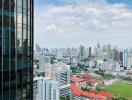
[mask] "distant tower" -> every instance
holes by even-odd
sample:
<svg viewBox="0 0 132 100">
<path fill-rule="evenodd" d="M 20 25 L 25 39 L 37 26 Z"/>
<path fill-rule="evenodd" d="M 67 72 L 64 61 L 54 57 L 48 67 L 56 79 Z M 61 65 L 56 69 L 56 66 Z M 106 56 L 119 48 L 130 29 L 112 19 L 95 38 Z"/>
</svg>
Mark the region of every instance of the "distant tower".
<svg viewBox="0 0 132 100">
<path fill-rule="evenodd" d="M 85 57 L 85 47 L 84 46 L 80 46 L 79 49 L 79 57 L 81 58 Z"/>
<path fill-rule="evenodd" d="M 100 49 L 100 44 L 98 42 L 97 47 L 98 48 Z"/>
<path fill-rule="evenodd" d="M 120 60 L 122 67 L 123 65 L 123 52 L 120 52 Z"/>
<path fill-rule="evenodd" d="M 128 70 L 131 66 L 131 59 L 132 61 L 130 53 L 127 49 L 125 51 L 124 49 L 123 56 L 123 66 L 127 68 Z"/>
<path fill-rule="evenodd" d="M 120 51 L 118 49 L 114 49 L 113 52 L 113 60 L 116 61 L 120 61 Z"/>
<path fill-rule="evenodd" d="M 88 54 L 89 57 L 91 57 L 92 53 L 92 49 L 93 48 L 89 47 Z"/>
<path fill-rule="evenodd" d="M 112 49 L 110 44 L 108 44 L 107 47 L 107 58 L 110 59 L 112 58 Z"/>
</svg>

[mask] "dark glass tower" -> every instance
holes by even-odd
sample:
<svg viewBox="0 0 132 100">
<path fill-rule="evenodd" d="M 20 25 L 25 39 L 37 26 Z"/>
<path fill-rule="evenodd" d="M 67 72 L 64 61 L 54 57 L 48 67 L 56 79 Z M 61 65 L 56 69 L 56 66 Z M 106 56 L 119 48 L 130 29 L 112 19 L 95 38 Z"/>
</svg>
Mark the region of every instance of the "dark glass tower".
<svg viewBox="0 0 132 100">
<path fill-rule="evenodd" d="M 0 100 L 33 100 L 33 0 L 0 0 Z"/>
</svg>

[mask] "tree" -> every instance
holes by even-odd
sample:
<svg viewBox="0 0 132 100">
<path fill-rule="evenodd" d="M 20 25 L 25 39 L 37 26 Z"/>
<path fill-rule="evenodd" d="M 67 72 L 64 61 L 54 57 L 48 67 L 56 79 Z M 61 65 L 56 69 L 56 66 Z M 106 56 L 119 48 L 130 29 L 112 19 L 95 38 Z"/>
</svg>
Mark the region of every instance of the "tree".
<svg viewBox="0 0 132 100">
<path fill-rule="evenodd" d="M 69 96 L 64 96 L 60 97 L 60 100 L 70 100 L 70 96 L 68 95 Z"/>
</svg>

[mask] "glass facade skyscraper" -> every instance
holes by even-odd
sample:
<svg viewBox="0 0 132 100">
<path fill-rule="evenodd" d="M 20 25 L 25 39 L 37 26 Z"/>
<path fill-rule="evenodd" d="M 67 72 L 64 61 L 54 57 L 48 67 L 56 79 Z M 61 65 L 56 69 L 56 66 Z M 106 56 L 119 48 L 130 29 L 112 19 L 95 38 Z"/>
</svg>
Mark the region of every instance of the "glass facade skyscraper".
<svg viewBox="0 0 132 100">
<path fill-rule="evenodd" d="M 33 0 L 0 0 L 0 100 L 33 100 L 33 10 Z"/>
</svg>

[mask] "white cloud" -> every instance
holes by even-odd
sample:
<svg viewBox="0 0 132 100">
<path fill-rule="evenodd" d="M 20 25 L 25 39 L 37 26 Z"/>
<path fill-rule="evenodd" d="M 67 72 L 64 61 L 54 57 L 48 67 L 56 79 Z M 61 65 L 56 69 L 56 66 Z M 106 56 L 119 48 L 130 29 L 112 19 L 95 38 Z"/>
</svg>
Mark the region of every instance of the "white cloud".
<svg viewBox="0 0 132 100">
<path fill-rule="evenodd" d="M 45 29 L 46 31 L 54 33 L 60 33 L 64 31 L 58 26 L 54 24 L 52 24 L 45 27 Z"/>
<path fill-rule="evenodd" d="M 132 13 L 130 12 L 126 12 L 122 13 L 112 18 L 115 20 L 128 19 L 130 18 L 131 20 L 132 16 Z"/>
<path fill-rule="evenodd" d="M 109 4 L 104 0 L 64 0 L 66 1 L 61 0 L 61 1 L 70 3 L 68 4 L 70 5 L 60 6 L 50 6 L 49 8 L 39 9 L 39 10 L 35 15 L 35 32 L 36 34 L 40 34 L 44 36 L 49 33 L 50 34 L 58 34 L 53 36 L 57 37 L 56 38 L 71 39 L 75 40 L 75 38 L 82 40 L 86 38 L 83 37 L 89 37 L 89 36 L 94 37 L 96 36 L 91 34 L 96 33 L 98 39 L 98 35 L 104 34 L 102 35 L 109 34 L 109 38 L 111 36 L 113 36 L 113 34 L 130 34 L 132 31 L 131 27 L 132 25 L 132 9 L 126 7 L 128 6 L 124 4 Z M 37 41 L 37 37 L 38 37 L 37 35 L 36 39 Z M 59 33 L 59 37 L 58 35 Z"/>
<path fill-rule="evenodd" d="M 47 9 L 48 10 L 44 13 L 49 14 L 65 14 L 74 13 L 74 8 L 73 10 L 72 6 L 68 6 L 66 7 L 54 7 Z"/>
</svg>

